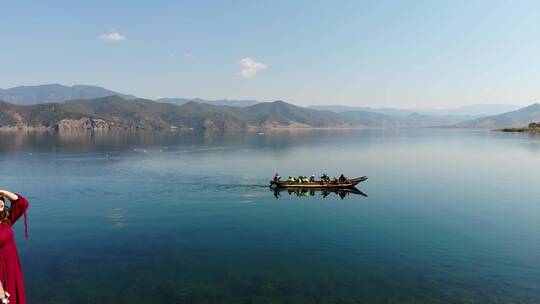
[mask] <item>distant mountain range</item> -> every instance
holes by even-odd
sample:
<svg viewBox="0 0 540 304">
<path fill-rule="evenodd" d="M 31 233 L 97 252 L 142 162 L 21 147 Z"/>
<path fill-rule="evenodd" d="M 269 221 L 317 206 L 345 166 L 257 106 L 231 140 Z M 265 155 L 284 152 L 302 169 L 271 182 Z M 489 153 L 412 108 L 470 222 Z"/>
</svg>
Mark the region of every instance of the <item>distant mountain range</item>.
<svg viewBox="0 0 540 304">
<path fill-rule="evenodd" d="M 247 107 L 217 106 L 193 102 L 189 102 L 180 106 L 166 103 L 161 103 L 143 99 L 126 100 L 118 96 L 111 96 L 101 98 L 85 100 L 75 100 L 62 103 L 51 103 L 26 106 L 16 105 L 5 102 L 0 102 L 0 124 L 2 128 L 37 129 L 131 129 L 154 130 L 175 128 L 188 129 L 230 129 L 312 127 L 334 127 L 360 125 L 354 119 L 342 118 L 334 113 L 301 108 L 281 101 L 262 103 Z"/>
<path fill-rule="evenodd" d="M 466 128 L 481 128 L 494 129 L 507 128 L 526 127 L 529 123 L 540 121 L 540 104 L 536 103 L 518 110 L 496 115 L 476 119 L 459 123 L 455 126 Z"/>
<path fill-rule="evenodd" d="M 8 89 L 0 89 L 0 99 L 18 105 L 30 105 L 54 102 L 61 102 L 76 99 L 90 99 L 115 95 L 128 99 L 135 99 L 135 96 L 123 94 L 100 87 L 94 86 L 82 85 L 66 86 L 58 84 L 46 84 L 48 85 L 26 86 L 20 86 Z"/>
<path fill-rule="evenodd" d="M 45 84 L 47 85 L 24 86 L 20 86 L 8 89 L 0 89 L 0 99 L 18 105 L 29 105 L 54 102 L 62 102 L 70 100 L 85 99 L 90 99 L 115 95 L 119 96 L 125 99 L 137 99 L 132 95 L 124 94 L 98 86 L 82 85 L 67 86 L 59 84 Z M 364 111 L 399 117 L 405 117 L 414 113 L 435 116 L 457 116 L 452 119 L 448 118 L 449 121 L 454 120 L 466 120 L 486 116 L 495 115 L 519 109 L 521 106 L 505 104 L 481 104 L 454 108 L 442 109 L 410 109 L 388 108 L 359 107 L 355 106 L 312 106 L 307 108 L 328 111 L 339 113 L 354 111 Z M 225 106 L 246 107 L 254 105 L 261 102 L 256 100 L 229 100 L 225 99 L 217 100 L 208 100 L 197 98 L 190 99 L 186 98 L 162 98 L 155 100 L 158 102 L 168 103 L 178 105 L 182 105 L 191 102 L 209 104 L 219 106 Z"/>
<path fill-rule="evenodd" d="M 178 105 L 182 105 L 191 102 L 207 104 L 219 106 L 226 106 L 245 107 L 252 106 L 261 102 L 254 100 L 229 100 L 225 99 L 219 100 L 208 100 L 197 98 L 190 99 L 184 98 L 161 98 L 156 100 L 157 102 L 168 103 Z"/>
<path fill-rule="evenodd" d="M 444 117 L 419 114 L 411 114 L 405 117 L 397 117 L 365 111 L 351 111 L 339 113 L 309 109 L 278 101 L 266 103 L 258 103 L 248 107 L 219 106 L 193 102 L 177 105 L 142 99 L 127 100 L 118 96 L 110 96 L 95 99 L 73 100 L 62 103 L 49 103 L 27 106 L 16 105 L 0 101 L 0 127 L 22 129 L 54 129 L 58 130 L 87 129 L 118 129 L 141 130 L 182 129 L 242 129 L 265 128 L 338 128 L 361 127 L 393 127 L 446 126 L 453 122 Z M 540 120 L 540 105 L 537 104 L 515 112 L 527 113 L 528 117 L 511 120 L 515 122 L 528 120 L 535 121 Z M 472 127 L 485 126 L 479 122 L 478 125 L 470 123 Z M 532 108 L 536 109 L 535 115 L 530 113 Z"/>
<path fill-rule="evenodd" d="M 191 101 L 182 105 L 176 105 L 141 99 L 126 100 L 118 96 L 101 97 L 103 98 L 67 101 L 63 103 L 50 103 L 27 106 L 16 105 L 5 102 L 0 102 L 0 124 L 3 128 L 74 129 L 139 129 L 150 130 L 175 128 L 188 129 L 239 129 L 262 128 L 325 128 L 422 126 L 435 124 L 432 118 L 407 116 L 406 118 L 399 118 L 381 114 L 364 111 L 353 111 L 338 113 L 303 108 L 281 101 L 261 103 L 246 107 L 218 106 L 195 102 Z"/>
<path fill-rule="evenodd" d="M 362 107 L 337 105 L 327 106 L 314 106 L 308 107 L 312 109 L 332 111 L 333 112 L 339 113 L 351 111 L 367 111 L 391 116 L 404 117 L 413 114 L 412 113 L 436 116 L 456 116 L 457 119 L 466 118 L 470 119 L 485 116 L 495 115 L 516 110 L 523 106 L 508 104 L 478 104 L 476 105 L 464 106 L 460 107 L 443 109 L 410 109 L 388 108 L 382 108 Z"/>
<path fill-rule="evenodd" d="M 23 86 L 0 91 L 0 114 L 0 127 L 5 128 L 101 129 L 143 129 L 147 130 L 179 128 L 225 129 L 274 128 L 314 128 L 375 127 L 415 127 L 448 126 L 474 128 L 497 128 L 522 127 L 533 121 L 540 121 L 540 105 L 536 104 L 517 110 L 515 105 L 479 105 L 443 110 L 417 110 L 337 106 L 300 107 L 282 101 L 268 102 L 259 102 L 255 100 L 213 100 L 174 98 L 166 98 L 155 101 L 142 99 L 94 86 L 66 86 L 54 84 L 39 86 Z M 478 113 L 495 113 L 499 115 L 482 116 Z M 501 114 L 498 112 L 508 109 L 513 110 Z"/>
<path fill-rule="evenodd" d="M 441 109 L 421 109 L 415 112 L 424 114 L 433 115 L 443 115 L 466 116 L 489 116 L 496 115 L 508 112 L 517 110 L 524 107 L 520 105 L 508 104 L 475 104 L 477 105 L 472 105 L 453 108 Z"/>
<path fill-rule="evenodd" d="M 0 125 L 4 128 L 33 129 L 104 129 L 108 130 L 117 129 L 131 129 L 154 130 L 176 127 L 183 128 L 241 128 L 245 127 L 241 121 L 224 113 L 213 111 L 210 106 L 193 103 L 180 106 L 140 99 L 128 100 L 115 95 L 93 99 L 68 101 L 63 103 L 50 103 L 27 106 L 14 105 L 4 102 L 0 103 Z"/>
</svg>

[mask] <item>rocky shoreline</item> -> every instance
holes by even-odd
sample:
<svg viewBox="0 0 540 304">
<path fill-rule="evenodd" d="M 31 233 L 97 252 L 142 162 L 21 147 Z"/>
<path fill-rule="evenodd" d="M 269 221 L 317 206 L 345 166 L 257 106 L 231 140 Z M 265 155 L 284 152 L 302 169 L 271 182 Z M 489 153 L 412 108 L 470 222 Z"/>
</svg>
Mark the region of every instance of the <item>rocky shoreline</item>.
<svg viewBox="0 0 540 304">
<path fill-rule="evenodd" d="M 168 128 L 154 127 L 144 124 L 132 125 L 122 121 L 109 121 L 99 118 L 83 117 L 79 119 L 63 119 L 51 125 L 29 125 L 22 123 L 18 123 L 14 125 L 0 125 L 0 131 L 135 131 L 139 130 L 144 131 L 160 131 L 169 129 L 172 130 L 187 130 L 192 128 L 177 127 L 171 126 Z M 206 128 L 213 129 L 212 125 L 206 126 Z"/>
<path fill-rule="evenodd" d="M 14 125 L 4 125 L 0 126 L 0 131 L 45 131 L 49 130 L 54 131 L 73 131 L 77 130 L 84 131 L 90 130 L 94 131 L 107 130 L 132 130 L 138 128 L 119 122 L 109 122 L 102 119 L 96 118 L 83 117 L 79 119 L 63 119 L 52 125 L 29 125 L 21 123 L 18 123 Z"/>
<path fill-rule="evenodd" d="M 521 132 L 536 133 L 540 133 L 540 122 L 538 123 L 533 123 L 535 122 L 528 124 L 528 127 L 514 128 L 505 128 L 500 130 L 500 131 L 505 132 Z"/>
</svg>

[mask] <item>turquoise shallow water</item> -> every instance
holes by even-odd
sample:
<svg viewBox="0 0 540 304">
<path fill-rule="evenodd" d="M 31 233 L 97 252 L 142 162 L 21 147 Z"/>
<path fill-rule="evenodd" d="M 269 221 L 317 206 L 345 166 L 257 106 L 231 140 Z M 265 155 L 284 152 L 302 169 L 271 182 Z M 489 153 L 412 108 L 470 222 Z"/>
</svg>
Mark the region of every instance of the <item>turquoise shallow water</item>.
<svg viewBox="0 0 540 304">
<path fill-rule="evenodd" d="M 256 133 L 228 133 L 40 134 L 0 133 L 0 165 L 3 169 L 0 187 L 26 194 L 31 203 L 29 214 L 30 240 L 24 240 L 21 223 L 16 232 L 30 303 L 536 303 L 540 300 L 540 137 L 479 131 L 409 129 L 405 130 L 295 131 Z M 359 187 L 368 197 L 358 195 L 300 196 L 283 193 L 277 200 L 266 184 L 276 171 L 284 176 L 327 172 L 332 175 L 369 176 L 369 180 Z"/>
</svg>

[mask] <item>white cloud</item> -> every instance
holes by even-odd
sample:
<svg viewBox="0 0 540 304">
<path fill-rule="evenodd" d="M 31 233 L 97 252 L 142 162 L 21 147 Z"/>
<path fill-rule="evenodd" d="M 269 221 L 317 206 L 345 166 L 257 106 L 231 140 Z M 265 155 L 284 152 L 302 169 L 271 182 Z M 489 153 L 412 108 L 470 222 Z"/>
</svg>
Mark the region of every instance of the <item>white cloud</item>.
<svg viewBox="0 0 540 304">
<path fill-rule="evenodd" d="M 242 66 L 243 67 L 240 73 L 241 76 L 246 78 L 250 78 L 256 76 L 257 72 L 264 69 L 268 68 L 267 64 L 257 62 L 254 60 L 248 57 L 241 59 L 239 62 Z"/>
<path fill-rule="evenodd" d="M 117 32 L 110 32 L 112 33 L 104 34 L 98 36 L 98 39 L 106 41 L 121 41 L 126 39 L 126 36 L 124 36 L 120 34 Z"/>
<path fill-rule="evenodd" d="M 188 53 L 186 53 L 182 56 L 187 59 L 191 59 L 193 57 L 192 54 Z"/>
</svg>

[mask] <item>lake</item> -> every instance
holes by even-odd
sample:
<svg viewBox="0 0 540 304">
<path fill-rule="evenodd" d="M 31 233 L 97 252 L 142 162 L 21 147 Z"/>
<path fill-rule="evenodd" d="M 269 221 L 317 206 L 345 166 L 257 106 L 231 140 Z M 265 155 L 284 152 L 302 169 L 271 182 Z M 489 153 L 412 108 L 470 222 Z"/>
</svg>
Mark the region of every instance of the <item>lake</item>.
<svg viewBox="0 0 540 304">
<path fill-rule="evenodd" d="M 264 134 L 240 132 L 75 133 L 0 133 L 1 188 L 22 193 L 29 199 L 29 240 L 24 240 L 21 222 L 14 227 L 30 303 L 540 303 L 540 136 L 480 131 L 424 129 L 391 130 L 321 130 L 269 131 Z M 370 177 L 357 188 L 367 195 L 280 192 L 281 196 L 268 189 L 268 182 L 277 171 L 283 176 L 321 174 Z"/>
</svg>

